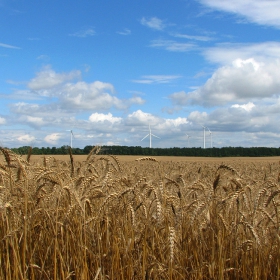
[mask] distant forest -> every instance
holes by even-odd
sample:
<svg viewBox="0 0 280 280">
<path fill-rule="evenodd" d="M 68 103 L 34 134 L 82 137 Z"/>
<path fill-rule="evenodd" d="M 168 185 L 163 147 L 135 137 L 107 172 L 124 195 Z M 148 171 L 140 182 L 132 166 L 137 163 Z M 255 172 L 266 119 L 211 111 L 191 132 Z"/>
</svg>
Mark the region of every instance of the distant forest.
<svg viewBox="0 0 280 280">
<path fill-rule="evenodd" d="M 170 148 L 152 148 L 137 146 L 102 146 L 99 154 L 104 155 L 128 155 L 151 156 L 182 156 L 205 157 L 255 157 L 276 156 L 280 156 L 280 148 L 258 147 L 250 147 L 246 148 L 242 147 L 234 147 L 212 148 L 180 148 L 176 147 Z M 32 148 L 28 146 L 25 146 L 17 148 L 12 148 L 11 150 L 18 154 L 24 155 L 30 152 L 35 155 L 64 155 L 69 154 L 70 146 L 54 147 L 44 147 L 40 148 L 36 147 Z M 87 146 L 83 148 L 72 148 L 71 150 L 73 155 L 88 155 L 95 146 Z"/>
</svg>

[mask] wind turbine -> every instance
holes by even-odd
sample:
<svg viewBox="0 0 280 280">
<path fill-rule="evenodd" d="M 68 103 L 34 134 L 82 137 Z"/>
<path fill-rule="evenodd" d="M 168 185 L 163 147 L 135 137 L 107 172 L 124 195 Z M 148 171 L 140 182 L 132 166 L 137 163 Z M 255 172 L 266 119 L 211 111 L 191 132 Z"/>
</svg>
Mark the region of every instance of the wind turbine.
<svg viewBox="0 0 280 280">
<path fill-rule="evenodd" d="M 70 146 L 72 150 L 72 139 L 74 136 L 73 131 L 71 130 L 66 130 L 70 132 Z"/>
<path fill-rule="evenodd" d="M 206 127 L 201 125 L 203 127 L 203 131 L 204 145 L 203 146 L 205 150 L 205 131 Z"/>
<path fill-rule="evenodd" d="M 209 130 L 210 138 L 210 146 L 212 149 L 212 133 L 208 127 L 206 128 Z"/>
<path fill-rule="evenodd" d="M 189 146 L 189 139 L 191 136 L 190 137 L 187 133 L 186 136 L 187 134 L 188 144 L 188 148 Z"/>
<path fill-rule="evenodd" d="M 146 135 L 141 141 L 145 139 L 145 138 L 149 136 L 150 140 L 150 148 L 152 148 L 152 136 L 156 137 L 157 138 L 161 138 L 151 133 L 151 129 L 149 124 L 149 134 Z"/>
</svg>

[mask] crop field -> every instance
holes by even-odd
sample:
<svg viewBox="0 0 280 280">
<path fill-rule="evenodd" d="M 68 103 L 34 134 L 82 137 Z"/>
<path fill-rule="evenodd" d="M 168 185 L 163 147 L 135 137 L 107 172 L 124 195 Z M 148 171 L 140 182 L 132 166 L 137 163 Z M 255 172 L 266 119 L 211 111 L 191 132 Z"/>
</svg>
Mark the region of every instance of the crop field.
<svg viewBox="0 0 280 280">
<path fill-rule="evenodd" d="M 145 157 L 122 157 L 98 155 L 98 147 L 95 147 L 88 156 L 73 156 L 70 149 L 70 155 L 61 157 L 34 156 L 30 154 L 26 156 L 19 156 L 7 149 L 0 148 L 0 278 L 13 280 L 22 279 L 146 279 L 279 279 L 280 275 L 280 158 L 227 158 L 209 159 L 205 158 Z"/>
<path fill-rule="evenodd" d="M 269 162 L 271 163 L 276 162 L 280 162 L 280 156 L 268 157 L 201 157 L 169 156 L 151 156 L 160 162 L 200 162 L 209 163 L 214 162 L 218 163 L 233 162 L 238 162 L 242 161 L 243 162 Z M 117 157 L 119 162 L 124 163 L 133 162 L 142 156 L 127 156 L 121 155 Z M 39 162 L 43 162 L 44 155 L 33 155 L 30 159 L 31 163 Z M 86 161 L 88 155 L 73 155 L 74 162 L 81 162 Z M 69 155 L 51 155 L 54 159 L 62 161 L 69 161 Z M 96 158 L 101 157 L 97 155 Z M 1 159 L 1 153 L 0 156 Z"/>
</svg>

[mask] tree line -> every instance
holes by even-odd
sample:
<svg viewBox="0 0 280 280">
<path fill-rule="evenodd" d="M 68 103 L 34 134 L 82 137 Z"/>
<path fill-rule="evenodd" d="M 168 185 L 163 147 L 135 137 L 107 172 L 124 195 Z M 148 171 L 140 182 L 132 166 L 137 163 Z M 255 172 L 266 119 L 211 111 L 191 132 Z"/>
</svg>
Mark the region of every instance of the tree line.
<svg viewBox="0 0 280 280">
<path fill-rule="evenodd" d="M 204 149 L 199 147 L 187 148 L 186 147 L 182 148 L 177 147 L 169 148 L 152 148 L 137 146 L 102 146 L 99 154 L 104 155 L 128 155 L 151 156 L 183 156 L 206 157 L 253 157 L 276 156 L 280 156 L 280 148 L 266 147 L 232 147 L 212 148 L 208 148 Z M 17 148 L 12 148 L 11 150 L 18 154 L 24 155 L 30 153 L 37 155 L 65 155 L 69 154 L 70 146 L 54 147 L 40 147 L 42 148 L 34 147 L 25 146 Z M 94 147 L 89 145 L 82 148 L 71 148 L 72 155 L 88 155 Z"/>
</svg>

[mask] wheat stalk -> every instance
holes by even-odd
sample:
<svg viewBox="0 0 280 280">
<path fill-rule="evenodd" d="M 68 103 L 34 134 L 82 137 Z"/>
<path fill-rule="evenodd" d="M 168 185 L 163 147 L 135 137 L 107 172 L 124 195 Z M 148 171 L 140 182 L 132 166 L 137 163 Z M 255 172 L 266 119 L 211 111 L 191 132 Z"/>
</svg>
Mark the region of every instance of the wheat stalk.
<svg viewBox="0 0 280 280">
<path fill-rule="evenodd" d="M 175 244 L 175 240 L 176 234 L 175 236 L 175 231 L 174 227 L 169 227 L 169 240 L 170 256 L 170 262 L 172 263 L 174 259 L 174 252 Z"/>
</svg>

